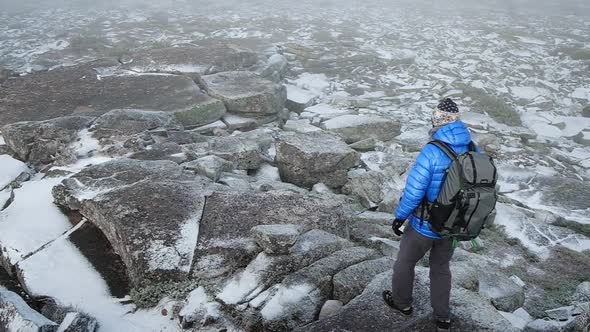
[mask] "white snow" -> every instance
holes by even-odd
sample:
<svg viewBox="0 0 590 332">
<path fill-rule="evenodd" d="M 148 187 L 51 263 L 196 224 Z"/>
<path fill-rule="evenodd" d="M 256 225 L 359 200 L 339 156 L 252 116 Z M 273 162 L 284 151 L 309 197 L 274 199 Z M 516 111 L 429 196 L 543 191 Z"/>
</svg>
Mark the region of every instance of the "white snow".
<svg viewBox="0 0 590 332">
<path fill-rule="evenodd" d="M 287 94 L 288 99 L 297 103 L 306 105 L 310 103 L 315 99 L 319 97 L 318 94 L 295 85 L 286 84 Z"/>
<path fill-rule="evenodd" d="M 15 263 L 23 256 L 37 249 L 46 243 L 58 237 L 72 227 L 66 216 L 53 204 L 52 188 L 61 182 L 62 178 L 49 178 L 41 180 L 36 179 L 23 183 L 22 187 L 14 190 L 15 200 L 8 208 L 0 212 L 0 243 L 5 250 L 5 254 L 10 262 Z"/>
<path fill-rule="evenodd" d="M 197 210 L 193 218 L 188 219 L 182 226 L 176 242 L 172 245 L 165 245 L 162 240 L 152 241 L 151 245 L 146 251 L 146 255 L 150 269 L 155 270 L 177 270 L 189 272 L 192 265 L 194 252 L 196 248 L 199 229 L 199 224 L 201 216 L 201 210 Z"/>
<path fill-rule="evenodd" d="M 82 130 L 78 133 L 78 139 L 72 144 L 77 157 L 82 158 L 87 157 L 91 153 L 98 151 L 100 147 L 100 144 L 98 140 L 92 136 L 92 134 L 87 128 Z"/>
<path fill-rule="evenodd" d="M 315 94 L 323 95 L 327 92 L 330 87 L 330 82 L 325 74 L 302 73 L 299 77 L 291 82 L 292 83 L 299 87 L 310 91 Z"/>
<path fill-rule="evenodd" d="M 243 271 L 235 275 L 223 288 L 217 296 L 217 298 L 228 304 L 237 304 L 241 302 L 252 293 L 257 290 L 260 285 L 262 274 L 266 272 L 273 262 L 273 258 L 261 252 Z"/>
<path fill-rule="evenodd" d="M 2 135 L 0 135 L 0 145 L 5 145 L 6 143 Z"/>
<path fill-rule="evenodd" d="M 510 87 L 510 91 L 514 97 L 523 99 L 532 100 L 540 96 L 548 96 L 550 93 L 550 91 L 544 88 L 533 87 L 529 86 L 520 86 L 518 87 Z"/>
<path fill-rule="evenodd" d="M 30 172 L 30 171 L 26 164 L 20 161 L 15 159 L 8 155 L 0 155 L 0 190 L 7 186 L 23 172 Z"/>
<path fill-rule="evenodd" d="M 262 316 L 265 320 L 275 320 L 282 317 L 288 307 L 296 306 L 299 302 L 309 296 L 314 287 L 311 285 L 305 283 L 291 286 L 280 286 L 277 292 L 266 304 L 260 312 Z"/>
<path fill-rule="evenodd" d="M 305 110 L 301 115 L 302 118 L 310 118 L 318 116 L 322 119 L 327 119 L 336 117 L 342 115 L 350 114 L 352 111 L 345 109 L 340 109 L 332 106 L 328 104 L 319 104 L 306 108 Z"/>
<path fill-rule="evenodd" d="M 277 167 L 272 166 L 268 164 L 263 164 L 256 173 L 256 178 L 260 180 L 271 181 L 281 181 L 279 170 Z"/>
<path fill-rule="evenodd" d="M 322 127 L 327 130 L 343 128 L 354 127 L 379 123 L 386 123 L 390 121 L 386 119 L 381 117 L 374 116 L 356 115 L 341 115 L 343 116 L 336 117 L 326 121 L 322 125 Z"/>
<path fill-rule="evenodd" d="M 583 99 L 590 101 L 590 88 L 576 88 L 571 94 L 570 96 L 573 98 L 580 99 L 585 100 Z"/>
<path fill-rule="evenodd" d="M 199 287 L 190 292 L 187 298 L 186 304 L 178 314 L 183 317 L 185 321 L 195 321 L 199 316 L 216 318 L 220 317 L 220 311 L 219 313 L 220 304 L 214 301 L 210 301 L 203 287 Z"/>
</svg>

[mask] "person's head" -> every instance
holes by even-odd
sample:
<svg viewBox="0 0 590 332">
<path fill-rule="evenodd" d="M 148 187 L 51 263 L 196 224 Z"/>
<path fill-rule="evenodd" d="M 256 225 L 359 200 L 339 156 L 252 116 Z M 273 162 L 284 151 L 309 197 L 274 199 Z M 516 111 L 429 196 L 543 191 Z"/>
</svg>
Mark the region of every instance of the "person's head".
<svg viewBox="0 0 590 332">
<path fill-rule="evenodd" d="M 446 98 L 442 100 L 434 110 L 431 117 L 432 123 L 433 128 L 439 128 L 446 125 L 460 120 L 460 115 L 459 110 L 455 102 L 453 102 L 450 98 Z"/>
</svg>

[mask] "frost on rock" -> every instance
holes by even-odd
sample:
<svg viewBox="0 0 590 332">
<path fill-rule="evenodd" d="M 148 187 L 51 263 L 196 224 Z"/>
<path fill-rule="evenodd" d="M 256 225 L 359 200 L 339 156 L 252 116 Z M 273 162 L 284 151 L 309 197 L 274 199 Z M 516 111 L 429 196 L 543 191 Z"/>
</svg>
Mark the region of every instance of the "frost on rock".
<svg viewBox="0 0 590 332">
<path fill-rule="evenodd" d="M 220 304 L 214 301 L 210 301 L 203 287 L 199 287 L 192 291 L 191 291 L 187 298 L 184 306 L 179 313 L 180 320 L 183 327 L 187 327 L 197 322 L 203 324 L 210 320 L 214 320 L 220 317 Z"/>
<path fill-rule="evenodd" d="M 247 297 L 252 298 L 263 290 L 258 288 L 262 285 L 263 277 L 269 272 L 268 270 L 273 262 L 273 258 L 264 253 L 260 253 L 246 268 L 245 270 L 235 275 L 223 288 L 217 296 L 217 298 L 227 304 L 238 304 L 244 301 Z"/>
<path fill-rule="evenodd" d="M 310 302 L 316 304 L 319 302 L 319 290 L 308 284 L 298 284 L 300 285 L 280 286 L 275 295 L 265 305 L 260 312 L 263 318 L 268 321 L 275 321 L 280 319 L 297 311 L 303 302 Z M 310 313 L 313 315 L 316 313 Z"/>
<path fill-rule="evenodd" d="M 19 176 L 21 173 L 30 171 L 26 164 L 7 155 L 0 155 L 0 191 L 4 188 Z"/>
<path fill-rule="evenodd" d="M 573 250 L 581 252 L 590 249 L 590 239 L 585 236 L 564 228 L 553 226 L 542 220 L 535 219 L 533 214 L 528 210 L 507 205 L 499 202 L 496 207 L 497 213 L 496 220 L 496 224 L 504 226 L 506 233 L 510 237 L 519 239 L 523 245 L 536 254 L 546 257 L 549 253 L 549 248 L 557 245 L 561 245 Z"/>
</svg>

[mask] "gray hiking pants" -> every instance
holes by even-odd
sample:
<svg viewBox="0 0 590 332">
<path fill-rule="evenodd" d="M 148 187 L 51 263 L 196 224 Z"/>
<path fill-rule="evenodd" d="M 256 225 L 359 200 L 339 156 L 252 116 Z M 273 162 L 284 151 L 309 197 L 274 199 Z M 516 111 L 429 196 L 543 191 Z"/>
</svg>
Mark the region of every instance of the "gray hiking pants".
<svg viewBox="0 0 590 332">
<path fill-rule="evenodd" d="M 430 287 L 431 303 L 434 313 L 434 318 L 439 320 L 450 319 L 450 313 L 449 305 L 451 285 L 451 273 L 449 265 L 453 254 L 452 242 L 448 239 L 434 240 L 418 234 L 409 224 L 404 230 L 400 245 L 400 250 L 396 261 L 394 265 L 394 270 L 392 282 L 392 292 L 394 303 L 401 308 L 405 308 L 411 306 L 413 299 L 413 290 L 415 273 L 414 269 L 418 261 L 430 250 L 429 264 L 430 268 Z"/>
</svg>

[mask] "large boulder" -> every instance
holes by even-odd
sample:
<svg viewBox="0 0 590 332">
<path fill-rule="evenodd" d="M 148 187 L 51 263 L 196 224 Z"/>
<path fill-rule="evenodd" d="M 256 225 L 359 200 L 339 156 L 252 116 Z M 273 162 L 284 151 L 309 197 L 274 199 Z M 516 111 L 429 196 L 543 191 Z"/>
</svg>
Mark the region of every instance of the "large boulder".
<svg viewBox="0 0 590 332">
<path fill-rule="evenodd" d="M 88 127 L 92 123 L 93 117 L 77 116 L 70 116 L 43 121 L 30 121 L 13 123 L 2 127 L 2 134 L 7 144 L 16 154 L 21 160 L 26 161 L 35 166 L 41 166 L 49 164 L 66 164 L 72 162 L 76 157 L 76 150 L 70 145 L 78 139 L 80 131 Z"/>
<path fill-rule="evenodd" d="M 222 173 L 231 171 L 233 168 L 233 164 L 230 162 L 222 158 L 212 155 L 208 155 L 189 162 L 183 163 L 182 167 L 188 170 L 194 171 L 195 173 L 209 178 L 214 181 L 218 181 Z"/>
<path fill-rule="evenodd" d="M 53 194 L 56 204 L 72 210 L 77 210 L 101 230 L 125 263 L 129 277 L 134 285 L 138 286 L 147 280 L 159 281 L 172 279 L 181 280 L 187 277 L 193 263 L 193 256 L 197 243 L 200 222 L 205 203 L 204 193 L 209 183 L 208 179 L 187 175 L 179 165 L 169 161 L 145 161 L 121 159 L 86 168 L 72 177 L 65 180 L 53 189 Z"/>
<path fill-rule="evenodd" d="M 360 163 L 360 155 L 339 139 L 328 133 L 319 132 L 302 134 L 286 134 L 281 137 L 277 147 L 276 160 L 282 180 L 304 187 L 310 188 L 317 183 L 321 182 L 332 188 L 342 187 L 347 181 L 347 171 Z"/>
<path fill-rule="evenodd" d="M 334 298 L 339 300 L 345 304 L 349 302 L 354 298 L 362 293 L 365 288 L 375 277 L 377 275 L 390 270 L 393 266 L 393 261 L 391 257 L 383 257 L 378 259 L 365 261 L 351 266 L 336 274 L 333 279 L 333 290 Z"/>
<path fill-rule="evenodd" d="M 45 72 L 39 72 L 14 79 L 8 80 L 0 91 L 0 125 L 19 121 L 44 120 L 79 113 L 83 115 L 99 115 L 115 109 L 129 108 L 162 111 L 174 113 L 185 126 L 197 126 L 213 122 L 221 117 L 225 111 L 223 103 L 204 94 L 188 76 L 149 74 L 126 76 L 119 75 L 101 76 L 93 69 L 95 64 L 87 64 L 60 68 Z"/>
<path fill-rule="evenodd" d="M 286 100 L 286 89 L 283 85 L 266 80 L 254 73 L 242 71 L 236 71 L 234 72 L 224 72 L 212 75 L 202 76 L 202 84 L 205 89 L 212 97 L 217 98 L 223 101 L 228 111 L 239 113 L 246 113 L 260 115 L 276 114 L 284 109 Z"/>
<path fill-rule="evenodd" d="M 573 295 L 572 294 L 572 299 L 577 302 L 590 302 L 590 281 L 586 281 L 581 283 L 577 286 L 575 291 Z"/>
<path fill-rule="evenodd" d="M 0 285 L 0 330 L 5 331 L 21 331 L 44 332 L 52 332 L 57 331 L 58 327 L 56 323 L 48 319 L 28 306 L 24 300 L 14 292 L 9 291 Z"/>
<path fill-rule="evenodd" d="M 499 310 L 507 312 L 512 312 L 523 306 L 525 298 L 524 290 L 522 286 L 517 285 L 513 280 L 504 275 L 492 273 L 482 273 L 479 279 L 479 293 L 484 296 L 490 299 L 493 305 Z"/>
<path fill-rule="evenodd" d="M 369 171 L 361 174 L 350 174 L 350 178 L 347 184 L 342 189 L 343 193 L 357 197 L 362 205 L 367 208 L 376 208 L 384 198 L 384 193 L 383 186 L 387 179 L 386 175 L 382 172 L 376 171 Z"/>
<path fill-rule="evenodd" d="M 259 60 L 258 55 L 250 50 L 233 45 L 221 45 L 194 46 L 174 47 L 148 50 L 136 53 L 124 59 L 126 63 L 123 68 L 139 72 L 178 73 L 187 74 L 191 76 L 196 75 L 205 75 L 214 74 L 220 72 L 238 70 L 246 70 L 251 68 L 257 64 Z"/>
<path fill-rule="evenodd" d="M 401 127 L 400 123 L 396 121 L 376 116 L 354 115 L 344 115 L 326 121 L 322 124 L 322 128 L 336 133 L 342 136 L 347 143 L 354 143 L 369 138 L 374 138 L 383 141 L 388 141 L 399 135 Z"/>
<path fill-rule="evenodd" d="M 254 170 L 259 168 L 265 160 L 263 156 L 271 146 L 273 140 L 270 134 L 259 131 L 255 131 L 234 136 L 222 137 L 214 137 L 209 140 L 209 153 L 226 160 L 232 163 L 235 168 L 245 170 Z"/>
</svg>

